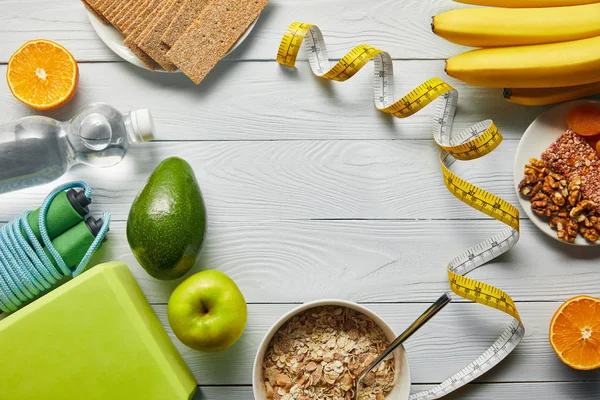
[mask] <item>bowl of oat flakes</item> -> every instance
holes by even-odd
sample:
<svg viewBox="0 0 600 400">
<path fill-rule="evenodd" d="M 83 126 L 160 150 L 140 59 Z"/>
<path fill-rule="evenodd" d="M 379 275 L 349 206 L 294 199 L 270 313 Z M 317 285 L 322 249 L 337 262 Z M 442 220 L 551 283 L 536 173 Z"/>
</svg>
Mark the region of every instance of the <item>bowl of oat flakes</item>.
<svg viewBox="0 0 600 400">
<path fill-rule="evenodd" d="M 304 304 L 285 314 L 271 327 L 258 348 L 253 367 L 253 388 L 255 400 L 308 400 L 312 399 L 335 400 L 353 400 L 355 381 L 361 373 L 398 335 L 377 315 L 368 309 L 355 303 L 341 300 L 321 300 Z M 361 400 L 407 400 L 410 392 L 410 372 L 404 348 L 400 346 L 372 372 L 367 375 L 359 392 Z"/>
</svg>

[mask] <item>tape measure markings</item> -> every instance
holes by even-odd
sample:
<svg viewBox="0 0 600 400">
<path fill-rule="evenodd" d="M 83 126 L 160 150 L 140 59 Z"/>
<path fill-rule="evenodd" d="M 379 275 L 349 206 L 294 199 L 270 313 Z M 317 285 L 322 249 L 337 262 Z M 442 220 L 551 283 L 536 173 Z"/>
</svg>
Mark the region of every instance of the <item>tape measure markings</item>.
<svg viewBox="0 0 600 400">
<path fill-rule="evenodd" d="M 468 128 L 456 136 L 452 137 L 452 127 L 458 103 L 458 92 L 440 78 L 431 78 L 398 100 L 394 102 L 393 61 L 388 53 L 365 44 L 355 47 L 331 68 L 322 34 L 317 26 L 294 21 L 288 28 L 282 39 L 277 55 L 277 62 L 294 69 L 298 53 L 303 42 L 308 55 L 309 63 L 314 74 L 325 79 L 340 81 L 348 80 L 370 61 L 374 61 L 373 92 L 375 106 L 382 112 L 400 118 L 406 118 L 418 112 L 435 100 L 440 99 L 434 115 L 433 138 L 440 147 L 440 163 L 445 186 L 457 198 L 473 208 L 505 224 L 508 228 L 462 253 L 449 262 L 447 270 L 450 287 L 455 294 L 466 299 L 501 311 L 513 317 L 512 321 L 496 341 L 474 361 L 440 384 L 430 389 L 410 396 L 410 400 L 426 400 L 440 398 L 477 378 L 492 368 L 512 352 L 524 336 L 524 328 L 514 302 L 508 294 L 493 286 L 464 276 L 512 248 L 519 240 L 519 211 L 506 201 L 468 182 L 454 174 L 449 168 L 458 160 L 472 160 L 485 156 L 496 148 L 504 139 L 492 120 L 483 121 Z"/>
</svg>

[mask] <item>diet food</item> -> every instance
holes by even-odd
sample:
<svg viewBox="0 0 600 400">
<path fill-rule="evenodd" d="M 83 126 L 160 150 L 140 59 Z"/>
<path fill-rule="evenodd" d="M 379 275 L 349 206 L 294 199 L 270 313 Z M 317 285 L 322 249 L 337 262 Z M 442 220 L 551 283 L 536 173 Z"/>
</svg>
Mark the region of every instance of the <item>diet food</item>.
<svg viewBox="0 0 600 400">
<path fill-rule="evenodd" d="M 76 60 L 68 50 L 59 44 L 49 40 L 39 39 L 26 42 L 9 59 L 6 73 L 7 83 L 12 94 L 25 105 L 38 110 L 46 110 L 55 109 L 67 103 L 75 94 L 77 90 L 79 77 L 79 69 Z"/>
<path fill-rule="evenodd" d="M 343 399 L 348 400 L 353 399 L 355 381 L 364 369 L 390 344 L 381 328 L 369 317 L 359 312 L 346 307 L 334 306 L 320 306 L 312 308 L 292 317 L 276 332 L 268 346 L 263 362 L 263 377 L 267 398 L 275 400 Z M 366 376 L 360 391 L 360 400 L 383 400 L 393 387 L 396 370 L 395 358 L 392 355 Z"/>
<path fill-rule="evenodd" d="M 257 18 L 262 10 L 266 7 L 268 0 L 104 0 L 82 0 L 88 9 L 92 10 L 104 22 L 112 25 L 125 36 L 124 44 L 140 59 L 145 66 L 152 70 L 161 68 L 167 71 L 181 70 L 198 85 L 240 38 Z"/>
<path fill-rule="evenodd" d="M 526 105 L 546 105 L 580 98 L 600 93 L 600 2 L 596 0 L 531 0 L 527 1 L 511 0 L 469 0 L 463 2 L 494 7 L 462 8 L 444 12 L 432 18 L 432 29 L 435 34 L 453 43 L 480 48 L 457 55 L 447 60 L 446 71 L 448 75 L 476 86 L 505 88 L 504 97 L 514 103 Z"/>
<path fill-rule="evenodd" d="M 600 368 L 600 350 L 598 346 L 600 342 L 600 327 L 598 323 L 600 312 L 600 299 L 585 295 L 581 295 L 567 300 L 556 312 L 551 321 L 550 328 L 550 344 L 561 361 L 572 368 L 579 370 L 592 370 Z"/>
<path fill-rule="evenodd" d="M 595 110 L 588 104 L 582 104 L 571 110 L 566 116 L 570 128 L 576 127 L 585 132 L 587 136 L 583 136 L 571 129 L 562 134 L 550 147 L 543 152 L 540 159 L 532 159 L 525 167 L 525 176 L 518 186 L 520 194 L 529 199 L 533 213 L 548 219 L 549 226 L 556 231 L 559 238 L 567 242 L 573 242 L 579 234 L 589 242 L 594 243 L 600 239 L 600 157 L 589 141 L 595 133 L 594 124 L 589 118 Z"/>
</svg>

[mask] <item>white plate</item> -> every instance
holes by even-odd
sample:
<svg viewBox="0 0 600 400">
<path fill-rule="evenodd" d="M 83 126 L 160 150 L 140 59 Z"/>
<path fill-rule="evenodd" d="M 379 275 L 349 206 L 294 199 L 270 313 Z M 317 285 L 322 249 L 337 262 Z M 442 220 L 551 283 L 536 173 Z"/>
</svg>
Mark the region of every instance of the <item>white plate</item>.
<svg viewBox="0 0 600 400">
<path fill-rule="evenodd" d="M 123 59 L 135 65 L 145 69 L 148 69 L 123 42 L 125 37 L 116 29 L 111 25 L 107 25 L 97 18 L 93 13 L 86 9 L 90 23 L 102 41 L 115 53 Z M 225 56 L 227 56 L 237 48 L 249 35 L 255 26 L 258 19 L 258 17 L 232 47 Z M 157 69 L 158 72 L 168 72 L 161 69 Z M 173 71 L 177 73 L 181 71 Z"/>
<path fill-rule="evenodd" d="M 557 238 L 556 232 L 549 227 L 547 219 L 539 216 L 532 212 L 529 200 L 519 193 L 518 186 L 524 176 L 524 166 L 528 163 L 530 158 L 540 158 L 542 153 L 559 137 L 568 129 L 567 125 L 565 121 L 565 116 L 569 109 L 578 104 L 585 103 L 593 103 L 600 104 L 598 101 L 586 100 L 578 100 L 561 104 L 550 109 L 541 114 L 528 128 L 523 135 L 516 152 L 514 163 L 514 184 L 521 206 L 531 221 L 542 231 L 549 236 L 563 243 L 567 243 Z M 579 234 L 574 243 L 568 243 L 578 246 L 593 246 L 600 245 L 600 242 L 591 244 Z"/>
</svg>

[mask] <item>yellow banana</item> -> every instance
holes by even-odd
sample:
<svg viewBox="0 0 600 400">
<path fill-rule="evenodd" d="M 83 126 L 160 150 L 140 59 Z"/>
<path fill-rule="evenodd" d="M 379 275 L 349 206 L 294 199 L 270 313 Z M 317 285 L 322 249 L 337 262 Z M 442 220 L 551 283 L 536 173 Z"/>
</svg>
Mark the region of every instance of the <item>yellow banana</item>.
<svg viewBox="0 0 600 400">
<path fill-rule="evenodd" d="M 466 8 L 452 10 L 433 17 L 432 24 L 433 32 L 446 40 L 463 45 L 477 47 L 497 47 L 562 42 L 588 38 L 600 35 L 600 3 L 565 7 L 511 9 L 501 8 Z"/>
<path fill-rule="evenodd" d="M 600 0 L 454 0 L 460 3 L 485 6 L 513 8 L 554 7 L 599 3 Z"/>
<path fill-rule="evenodd" d="M 504 97 L 510 102 L 523 105 L 538 106 L 554 104 L 600 94 L 600 82 L 590 84 L 568 87 L 546 88 L 505 88 L 504 93 Z"/>
<path fill-rule="evenodd" d="M 596 82 L 600 82 L 600 36 L 591 38 L 559 43 L 473 50 L 448 59 L 446 63 L 446 71 L 448 75 L 474 85 L 489 87 L 501 87 L 536 88 L 570 86 L 579 85 Z"/>
</svg>

